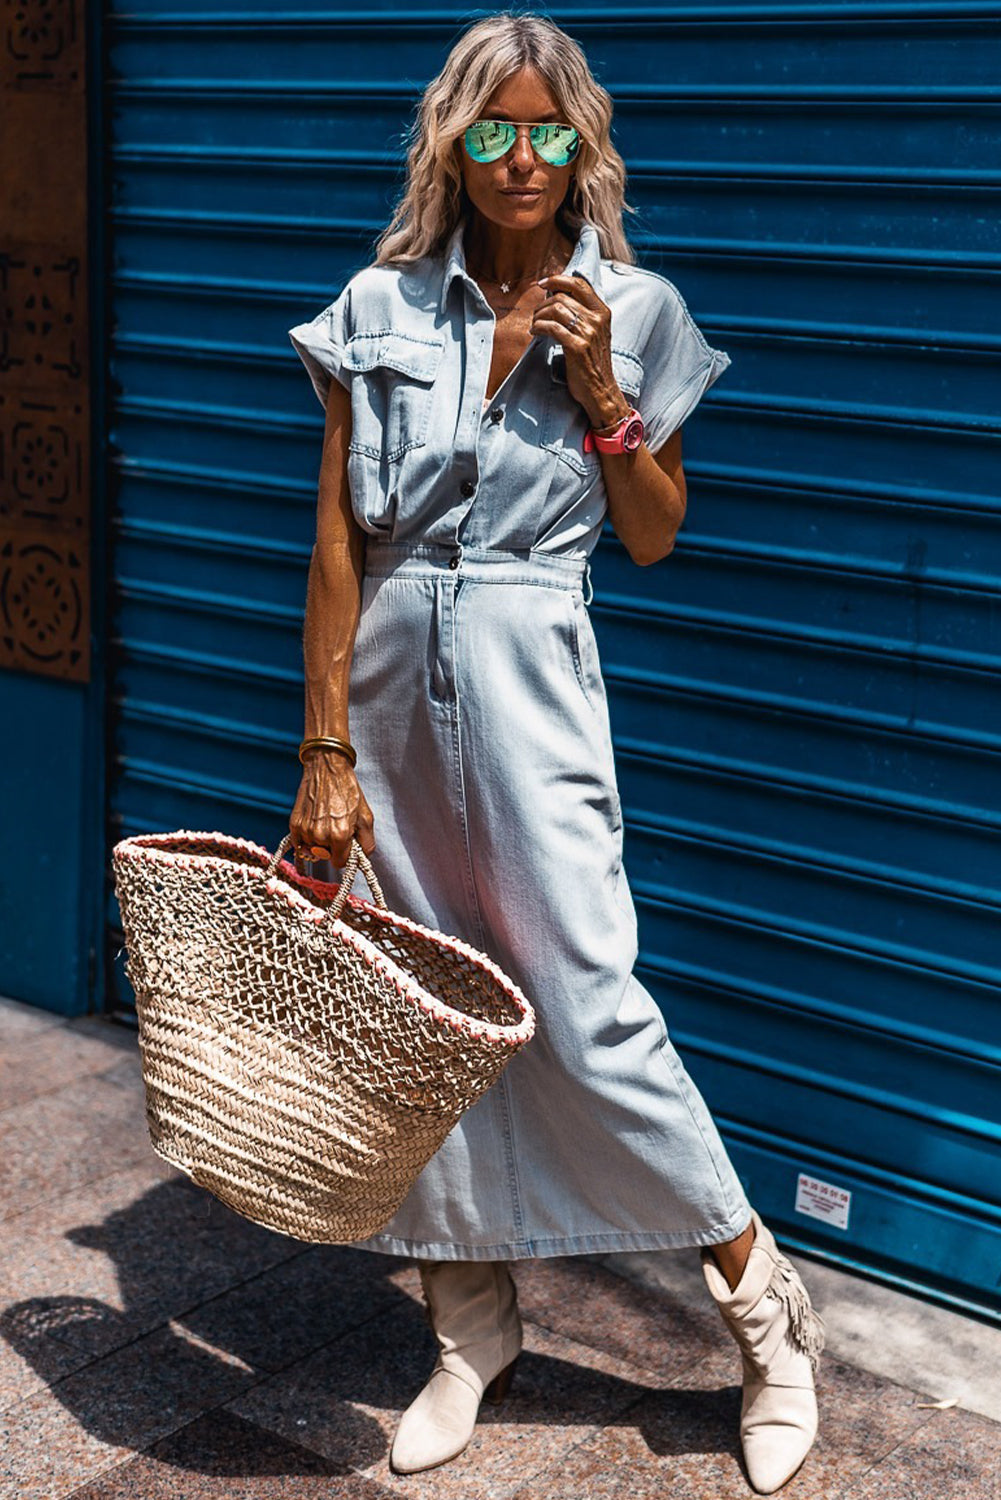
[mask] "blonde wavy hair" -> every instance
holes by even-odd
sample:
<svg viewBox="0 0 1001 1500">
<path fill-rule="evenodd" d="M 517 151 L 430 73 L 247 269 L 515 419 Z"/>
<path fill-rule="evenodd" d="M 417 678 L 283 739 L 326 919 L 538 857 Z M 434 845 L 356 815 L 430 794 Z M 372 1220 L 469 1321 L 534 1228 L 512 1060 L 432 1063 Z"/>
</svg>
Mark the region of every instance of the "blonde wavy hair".
<svg viewBox="0 0 1001 1500">
<path fill-rule="evenodd" d="M 626 171 L 624 161 L 611 142 L 612 98 L 594 79 L 581 47 L 552 21 L 543 16 L 505 11 L 484 18 L 471 25 L 450 52 L 442 70 L 424 89 L 407 137 L 407 180 L 391 220 L 375 244 L 375 265 L 408 263 L 441 255 L 469 204 L 454 146 L 467 127 L 478 120 L 495 89 L 524 67 L 534 68 L 547 83 L 566 121 L 577 129 L 582 140 L 575 164 L 575 178 L 556 217 L 560 228 L 574 240 L 585 221 L 597 230 L 603 258 L 634 265 L 636 257 L 623 229 L 623 212 L 637 212 L 625 202 Z"/>
</svg>

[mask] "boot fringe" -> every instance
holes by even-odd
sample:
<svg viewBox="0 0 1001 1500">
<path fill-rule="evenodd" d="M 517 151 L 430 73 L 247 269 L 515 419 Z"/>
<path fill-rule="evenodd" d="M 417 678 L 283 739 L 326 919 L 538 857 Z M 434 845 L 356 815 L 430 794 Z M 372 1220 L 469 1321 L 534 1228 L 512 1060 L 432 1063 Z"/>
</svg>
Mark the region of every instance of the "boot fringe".
<svg viewBox="0 0 1001 1500">
<path fill-rule="evenodd" d="M 819 1358 L 825 1343 L 825 1330 L 823 1320 L 813 1307 L 805 1287 L 798 1273 L 786 1257 L 779 1252 L 766 1293 L 784 1304 L 788 1312 L 790 1324 L 789 1336 L 797 1348 L 808 1357 L 812 1369 L 816 1374 Z"/>
</svg>

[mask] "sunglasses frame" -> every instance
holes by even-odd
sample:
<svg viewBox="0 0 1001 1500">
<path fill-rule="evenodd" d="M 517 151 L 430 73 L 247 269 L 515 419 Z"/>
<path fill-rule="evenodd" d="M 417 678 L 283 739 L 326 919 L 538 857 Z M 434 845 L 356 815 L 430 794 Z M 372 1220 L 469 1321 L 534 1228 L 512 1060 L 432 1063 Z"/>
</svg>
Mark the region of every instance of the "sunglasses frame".
<svg viewBox="0 0 1001 1500">
<path fill-rule="evenodd" d="M 517 141 L 517 131 L 523 127 L 529 129 L 531 142 L 532 133 L 537 130 L 557 128 L 572 131 L 574 136 L 573 150 L 563 162 L 552 162 L 539 151 L 533 140 L 532 149 L 547 165 L 559 167 L 569 165 L 579 154 L 581 137 L 577 128 L 561 121 L 533 122 L 516 122 L 504 120 L 483 119 L 472 123 L 463 133 L 464 148 L 471 159 L 482 164 L 491 164 L 499 160 L 510 151 Z M 514 132 L 506 146 L 499 152 L 485 161 L 482 157 L 476 156 L 470 148 L 468 137 L 470 132 L 484 125 L 511 127 Z"/>
</svg>

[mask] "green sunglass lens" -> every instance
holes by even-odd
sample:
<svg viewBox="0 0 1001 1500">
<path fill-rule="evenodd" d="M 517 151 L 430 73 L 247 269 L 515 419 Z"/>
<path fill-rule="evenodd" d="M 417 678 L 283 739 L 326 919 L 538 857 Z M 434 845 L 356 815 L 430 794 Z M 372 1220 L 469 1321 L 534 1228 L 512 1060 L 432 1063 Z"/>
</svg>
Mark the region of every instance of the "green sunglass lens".
<svg viewBox="0 0 1001 1500">
<path fill-rule="evenodd" d="M 516 125 L 506 121 L 480 121 L 467 128 L 464 137 L 466 150 L 472 159 L 487 163 L 497 160 L 512 146 L 517 134 Z M 530 137 L 533 148 L 541 158 L 551 165 L 559 166 L 566 165 L 576 157 L 579 146 L 579 133 L 570 126 L 544 124 L 531 128 Z"/>
<path fill-rule="evenodd" d="M 567 165 L 576 154 L 579 142 L 578 132 L 571 127 L 559 125 L 542 125 L 534 129 L 531 133 L 532 144 L 537 153 L 551 165 Z"/>
<path fill-rule="evenodd" d="M 516 135 L 515 127 L 507 122 L 495 121 L 482 121 L 470 126 L 465 133 L 465 144 L 470 156 L 476 161 L 489 162 L 496 160 L 509 148 Z"/>
</svg>

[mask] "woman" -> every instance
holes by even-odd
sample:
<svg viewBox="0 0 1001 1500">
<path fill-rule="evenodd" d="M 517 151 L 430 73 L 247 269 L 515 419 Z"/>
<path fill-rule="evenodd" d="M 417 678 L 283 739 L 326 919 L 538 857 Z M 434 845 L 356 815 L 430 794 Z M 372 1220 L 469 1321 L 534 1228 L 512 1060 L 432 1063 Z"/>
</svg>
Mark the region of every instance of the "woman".
<svg viewBox="0 0 1001 1500">
<path fill-rule="evenodd" d="M 679 426 L 730 360 L 707 344 L 671 283 L 635 265 L 623 229 L 625 166 L 610 141 L 611 103 L 576 44 L 545 17 L 500 13 L 470 26 L 421 98 L 404 196 L 369 265 L 312 321 L 289 331 L 326 412 L 317 525 L 307 590 L 304 770 L 290 825 L 297 854 L 345 862 L 353 835 L 372 853 L 374 806 L 380 822 L 380 876 L 389 904 L 490 953 L 536 1004 L 537 1035 L 444 1142 L 391 1222 L 362 1247 L 416 1258 L 439 1354 L 431 1379 L 402 1417 L 390 1458 L 399 1473 L 425 1469 L 457 1455 L 471 1439 L 481 1398 L 502 1398 L 522 1341 L 510 1261 L 527 1257 L 699 1245 L 707 1285 L 743 1353 L 742 1445 L 751 1483 L 770 1494 L 799 1467 L 817 1432 L 813 1371 L 823 1333 L 801 1281 L 749 1204 L 706 1107 L 671 1045 L 658 1006 L 631 972 L 637 955 L 635 914 L 622 862 L 622 831 L 605 694 L 585 598 L 586 565 L 606 515 L 635 563 L 650 564 L 669 554 L 686 507 Z"/>
</svg>

